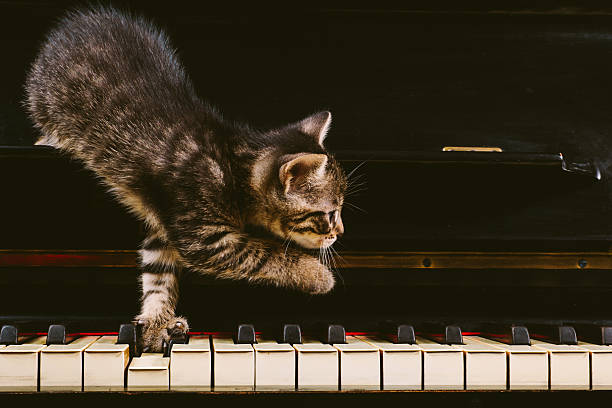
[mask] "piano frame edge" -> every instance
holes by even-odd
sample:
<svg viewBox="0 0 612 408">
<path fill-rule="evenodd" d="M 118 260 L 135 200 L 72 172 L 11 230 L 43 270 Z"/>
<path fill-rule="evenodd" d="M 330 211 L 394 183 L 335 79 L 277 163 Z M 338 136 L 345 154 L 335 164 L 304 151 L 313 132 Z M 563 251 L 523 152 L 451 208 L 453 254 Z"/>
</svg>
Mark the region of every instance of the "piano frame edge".
<svg viewBox="0 0 612 408">
<path fill-rule="evenodd" d="M 433 391 L 317 391 L 263 392 L 259 391 L 209 392 L 131 392 L 106 392 L 0 393 L 0 401 L 5 402 L 14 401 L 21 404 L 27 400 L 35 403 L 66 402 L 87 403 L 92 402 L 134 407 L 133 403 L 142 402 L 156 406 L 168 406 L 166 404 L 206 402 L 207 407 L 214 406 L 227 407 L 228 403 L 243 404 L 248 401 L 249 406 L 272 408 L 276 407 L 311 407 L 315 404 L 320 407 L 357 406 L 371 406 L 368 404 L 450 404 L 457 407 L 466 406 L 489 406 L 494 403 L 496 407 L 514 407 L 523 405 L 530 406 L 537 404 L 597 404 L 607 402 L 612 394 L 608 391 Z"/>
<path fill-rule="evenodd" d="M 444 251 L 440 252 L 341 252 L 337 267 L 342 270 L 363 268 L 372 269 L 516 269 L 571 270 L 594 269 L 601 270 L 612 269 L 612 251 L 603 252 L 599 251 L 559 252 L 485 252 L 463 251 Z M 0 251 L 0 267 L 71 267 L 134 268 L 138 266 L 138 254 L 136 250 L 15 250 L 5 249 Z"/>
</svg>

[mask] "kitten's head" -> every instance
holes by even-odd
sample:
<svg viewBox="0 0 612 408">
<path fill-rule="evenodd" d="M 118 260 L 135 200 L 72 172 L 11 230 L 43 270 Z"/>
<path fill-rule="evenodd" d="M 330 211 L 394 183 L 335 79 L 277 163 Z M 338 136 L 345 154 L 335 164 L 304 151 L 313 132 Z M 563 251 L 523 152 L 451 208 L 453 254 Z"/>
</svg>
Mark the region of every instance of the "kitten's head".
<svg viewBox="0 0 612 408">
<path fill-rule="evenodd" d="M 331 114 L 327 112 L 320 112 L 279 131 L 277 135 L 278 150 L 274 156 L 275 160 L 271 173 L 271 187 L 273 194 L 268 195 L 266 205 L 268 209 L 265 222 L 267 229 L 283 240 L 291 240 L 304 248 L 315 249 L 330 247 L 344 231 L 341 214 L 347 182 L 345 174 L 339 164 L 322 146 L 331 122 Z"/>
</svg>

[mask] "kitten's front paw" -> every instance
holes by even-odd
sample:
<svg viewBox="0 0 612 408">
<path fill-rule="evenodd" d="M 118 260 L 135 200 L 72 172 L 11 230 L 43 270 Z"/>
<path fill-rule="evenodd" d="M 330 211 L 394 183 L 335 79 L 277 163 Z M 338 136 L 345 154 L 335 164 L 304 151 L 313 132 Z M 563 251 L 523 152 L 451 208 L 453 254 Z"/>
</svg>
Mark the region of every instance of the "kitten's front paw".
<svg viewBox="0 0 612 408">
<path fill-rule="evenodd" d="M 299 270 L 298 275 L 299 280 L 298 285 L 301 289 L 311 294 L 323 294 L 329 292 L 334 286 L 335 280 L 331 271 L 317 260 L 313 258 L 302 258 L 298 265 Z"/>
<path fill-rule="evenodd" d="M 141 350 L 144 352 L 162 352 L 164 343 L 168 343 L 172 339 L 177 339 L 185 337 L 189 330 L 189 326 L 186 320 L 182 317 L 172 317 L 168 319 L 150 318 L 140 316 L 136 319 L 142 326 Z"/>
</svg>

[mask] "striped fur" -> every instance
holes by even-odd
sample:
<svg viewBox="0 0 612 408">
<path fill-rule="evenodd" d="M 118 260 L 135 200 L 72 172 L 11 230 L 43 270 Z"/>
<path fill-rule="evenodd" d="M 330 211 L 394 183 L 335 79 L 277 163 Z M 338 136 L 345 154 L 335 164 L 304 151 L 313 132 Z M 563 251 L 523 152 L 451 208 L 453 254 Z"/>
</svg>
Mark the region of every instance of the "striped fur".
<svg viewBox="0 0 612 408">
<path fill-rule="evenodd" d="M 188 330 L 186 319 L 175 316 L 179 274 L 186 270 L 213 276 L 297 289 L 314 294 L 326 293 L 333 288 L 334 279 L 330 270 L 305 249 L 327 248 L 345 231 L 340 215 L 347 182 L 343 170 L 322 145 L 332 121 L 330 112 L 320 112 L 293 124 L 266 131 L 259 131 L 224 119 L 217 110 L 199 98 L 164 34 L 146 20 L 104 7 L 69 13 L 49 35 L 29 73 L 26 84 L 28 110 L 41 135 L 38 143 L 56 147 L 91 169 L 118 200 L 145 223 L 149 232 L 140 252 L 142 271 L 142 310 L 137 319 L 142 320 L 145 346 L 149 351 L 159 351 L 164 340 Z"/>
</svg>

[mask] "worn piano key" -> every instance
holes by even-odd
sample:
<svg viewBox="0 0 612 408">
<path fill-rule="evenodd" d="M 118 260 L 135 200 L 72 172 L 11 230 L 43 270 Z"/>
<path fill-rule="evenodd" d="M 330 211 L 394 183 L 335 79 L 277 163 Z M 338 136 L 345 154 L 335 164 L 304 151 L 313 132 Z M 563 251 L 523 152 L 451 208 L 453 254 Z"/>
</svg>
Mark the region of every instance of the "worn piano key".
<svg viewBox="0 0 612 408">
<path fill-rule="evenodd" d="M 465 354 L 465 386 L 467 390 L 505 390 L 507 387 L 507 359 L 505 351 L 503 349 L 478 341 L 478 337 L 474 336 L 463 336 L 464 345 L 463 350 Z"/>
<path fill-rule="evenodd" d="M 402 324 L 397 326 L 395 342 L 399 344 L 416 344 L 416 338 L 414 329 L 415 328 L 411 325 Z"/>
<path fill-rule="evenodd" d="M 539 390 L 548 389 L 549 373 L 549 365 L 547 352 L 539 348 L 533 346 L 522 344 L 508 344 L 487 338 L 474 336 L 472 339 L 501 349 L 505 351 L 507 356 L 508 370 L 508 386 L 510 390 Z"/>
<path fill-rule="evenodd" d="M 326 340 L 325 340 L 327 344 L 342 344 L 346 343 L 346 333 L 344 327 L 336 324 L 332 324 L 327 327 Z"/>
<path fill-rule="evenodd" d="M 442 344 L 426 338 L 416 337 L 416 344 L 421 348 L 423 355 L 423 386 L 425 390 L 460 390 L 464 389 L 464 355 L 462 345 L 456 345 Z"/>
<path fill-rule="evenodd" d="M 418 390 L 422 389 L 422 352 L 420 347 L 415 344 L 393 342 L 386 338 L 375 336 L 359 336 L 359 338 L 378 348 L 380 354 L 382 367 L 381 374 L 382 376 L 381 381 L 382 389 L 387 390 Z"/>
<path fill-rule="evenodd" d="M 127 344 L 129 347 L 129 353 L 130 357 L 139 356 L 141 353 L 139 349 L 138 350 L 137 326 L 133 324 L 121 324 L 120 327 L 117 338 L 117 344 Z"/>
<path fill-rule="evenodd" d="M 256 334 L 253 324 L 240 324 L 238 327 L 236 336 L 235 341 L 236 344 L 252 344 L 256 343 Z"/>
<path fill-rule="evenodd" d="M 612 347 L 605 345 L 592 344 L 578 341 L 578 346 L 588 351 L 590 355 L 591 381 L 591 390 L 608 390 L 612 389 Z"/>
<path fill-rule="evenodd" d="M 597 345 L 603 345 L 607 346 L 612 345 L 612 326 L 608 326 L 591 324 L 580 324 L 578 325 L 573 325 L 579 340 L 580 341 Z"/>
<path fill-rule="evenodd" d="M 549 381 L 550 389 L 555 390 L 580 390 L 589 389 L 590 375 L 589 352 L 585 349 L 577 345 L 559 344 L 555 344 L 532 339 L 532 346 L 544 350 L 548 353 L 550 376 Z"/>
<path fill-rule="evenodd" d="M 253 344 L 236 344 L 232 338 L 217 336 L 213 336 L 212 340 L 212 344 L 214 356 L 214 385 L 215 389 L 225 389 L 252 390 L 255 384 L 255 360 Z"/>
<path fill-rule="evenodd" d="M 412 344 L 416 344 L 416 339 L 414 327 L 412 325 L 404 324 L 398 324 L 394 322 L 390 321 L 383 321 L 378 324 L 378 328 L 377 333 L 379 333 L 378 337 L 385 338 L 394 343 Z"/>
<path fill-rule="evenodd" d="M 349 336 L 345 338 L 346 343 L 332 344 L 339 351 L 340 361 L 340 389 L 380 389 L 380 354 L 377 347 L 353 336 Z"/>
<path fill-rule="evenodd" d="M 456 345 L 463 344 L 461 328 L 457 325 L 442 325 L 434 323 L 426 323 L 418 328 L 421 333 L 421 337 L 429 338 L 441 344 Z"/>
<path fill-rule="evenodd" d="M 59 390 L 64 391 L 78 391 L 82 390 L 83 382 L 83 358 L 84 350 L 97 340 L 99 336 L 85 336 L 76 339 L 66 344 L 49 344 L 49 338 L 47 337 L 47 346 L 41 350 L 40 363 L 40 391 L 50 390 L 49 391 Z M 61 331 L 57 330 L 56 334 Z"/>
<path fill-rule="evenodd" d="M 40 351 L 46 347 L 46 336 L 27 339 L 24 343 L 16 344 L 0 347 L 0 391 L 38 391 L 38 375 L 40 355 Z"/>
<path fill-rule="evenodd" d="M 257 343 L 253 345 L 255 352 L 255 386 L 257 390 L 262 390 L 269 389 L 273 390 L 288 389 L 295 389 L 296 385 L 296 352 L 293 346 L 287 343 L 278 343 L 277 341 L 258 338 Z"/>
<path fill-rule="evenodd" d="M 12 345 L 17 344 L 18 340 L 18 332 L 16 327 L 11 325 L 4 325 L 0 330 L 0 345 Z"/>
<path fill-rule="evenodd" d="M 339 366 L 338 355 L 339 351 L 330 344 L 325 344 L 319 341 L 305 337 L 302 343 L 293 345 L 297 353 L 297 388 L 303 390 L 316 389 L 333 390 L 337 390 L 339 385 Z"/>
<path fill-rule="evenodd" d="M 67 338 L 66 333 L 66 326 L 54 324 L 49 326 L 47 336 L 47 345 L 62 345 L 68 343 L 74 339 L 71 338 Z"/>
<path fill-rule="evenodd" d="M 282 339 L 281 343 L 296 344 L 302 344 L 302 335 L 300 326 L 296 324 L 284 324 L 283 327 Z"/>
<path fill-rule="evenodd" d="M 507 325 L 488 323 L 481 326 L 482 333 L 481 337 L 486 337 L 499 342 L 516 345 L 530 345 L 530 336 L 527 327 L 519 325 Z"/>
<path fill-rule="evenodd" d="M 528 326 L 531 339 L 535 339 L 555 344 L 564 345 L 576 345 L 578 340 L 574 328 L 570 326 L 534 324 Z"/>
<path fill-rule="evenodd" d="M 142 353 L 140 357 L 133 358 L 128 368 L 127 389 L 131 391 L 141 390 L 144 391 L 168 391 L 170 382 L 170 369 L 169 371 L 170 358 L 164 357 L 162 353 Z"/>
<path fill-rule="evenodd" d="M 211 353 L 209 336 L 191 336 L 188 344 L 174 344 L 171 349 L 170 356 L 170 386 L 171 390 L 207 390 L 211 389 L 212 358 Z"/>
<path fill-rule="evenodd" d="M 115 391 L 124 390 L 126 369 L 130 361 L 129 344 L 117 344 L 118 336 L 103 336 L 96 340 L 95 342 L 85 349 L 83 365 L 83 385 L 85 391 Z"/>
</svg>

